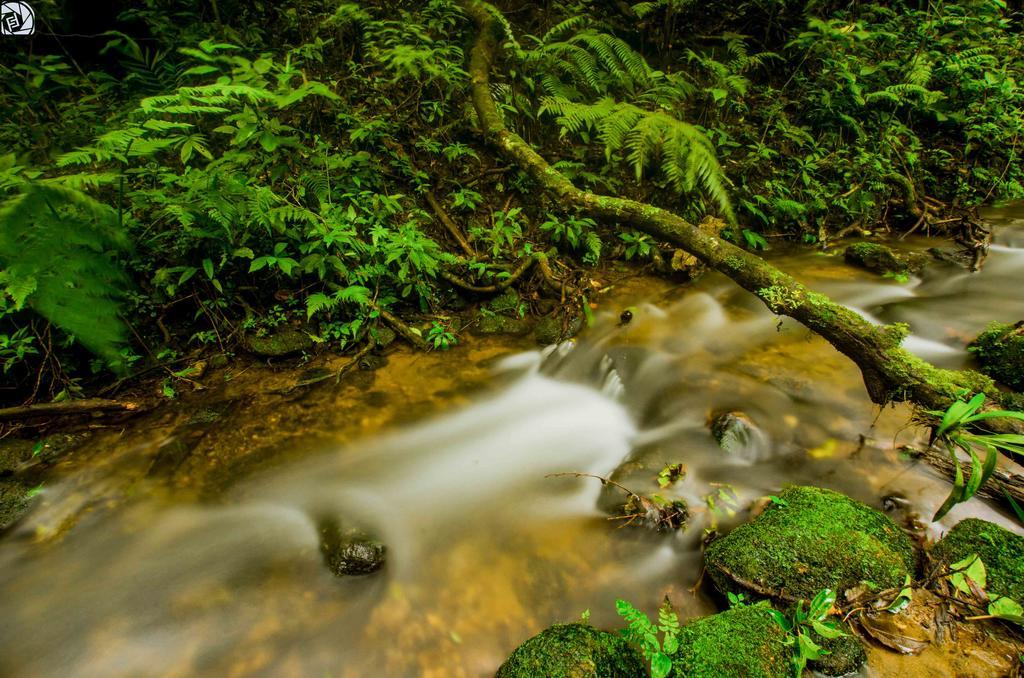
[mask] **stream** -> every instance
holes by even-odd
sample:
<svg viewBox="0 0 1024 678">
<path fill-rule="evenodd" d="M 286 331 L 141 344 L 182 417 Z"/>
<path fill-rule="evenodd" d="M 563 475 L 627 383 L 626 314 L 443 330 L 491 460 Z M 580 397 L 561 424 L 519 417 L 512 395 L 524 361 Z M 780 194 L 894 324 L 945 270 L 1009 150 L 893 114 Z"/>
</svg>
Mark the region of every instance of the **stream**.
<svg viewBox="0 0 1024 678">
<path fill-rule="evenodd" d="M 714 273 L 685 288 L 652 281 L 623 285 L 600 300 L 596 323 L 578 342 L 536 350 L 513 343 L 476 355 L 470 345 L 454 348 L 446 366 L 430 370 L 400 361 L 395 367 L 424 381 L 445 380 L 428 408 L 408 408 L 401 389 L 386 406 L 396 415 L 378 423 L 370 405 L 345 419 L 356 433 L 341 441 L 322 435 L 309 440 L 290 437 L 287 409 L 235 407 L 218 424 L 226 436 L 248 419 L 264 418 L 263 436 L 283 451 L 275 463 L 256 465 L 218 492 L 192 492 L 201 471 L 184 461 L 173 487 L 138 481 L 140 460 L 167 449 L 164 427 L 91 442 L 92 451 L 45 486 L 39 506 L 0 542 L 0 676 L 251 675 L 356 676 L 489 676 L 524 639 L 555 622 L 577 620 L 586 609 L 596 627 L 619 627 L 613 602 L 622 597 L 651 613 L 666 594 L 684 619 L 716 611 L 708 581 L 691 593 L 701 574 L 700 543 L 706 529 L 724 531 L 748 518 L 751 503 L 789 483 L 814 484 L 842 491 L 875 507 L 890 506 L 898 522 L 919 515 L 932 539 L 966 516 L 979 516 L 1012 527 L 1009 518 L 977 499 L 955 508 L 938 525 L 926 522 L 950 490 L 948 484 L 926 465 L 904 459 L 896 448 L 920 437 L 907 407 L 873 407 L 854 365 L 796 322 L 775 317 L 755 298 Z M 969 364 L 964 344 L 991 321 L 1014 322 L 1024 317 L 1024 208 L 991 211 L 996 237 L 979 274 L 937 262 L 906 284 L 849 268 L 839 255 L 779 248 L 768 255 L 783 270 L 877 322 L 907 322 L 913 329 L 905 347 L 944 368 Z M 691 513 L 689 529 L 669 535 L 611 521 L 603 508 L 623 499 L 613 488 L 570 472 L 609 476 L 639 492 L 687 500 Z M 316 525 L 325 517 L 358 527 L 387 544 L 387 564 L 375 574 L 338 578 L 323 565 Z M 742 411 L 756 426 L 740 449 L 723 452 L 708 430 L 712 416 Z M 686 477 L 662 491 L 654 480 L 666 463 L 685 464 Z M 318 391 L 300 404 L 309 419 L 337 404 Z M 90 509 L 56 538 L 49 538 L 69 505 Z M 889 675 L 897 669 L 872 653 L 867 675 Z M 920 249 L 937 243 L 912 237 L 893 246 Z M 631 323 L 618 323 L 626 307 L 634 314 Z"/>
</svg>

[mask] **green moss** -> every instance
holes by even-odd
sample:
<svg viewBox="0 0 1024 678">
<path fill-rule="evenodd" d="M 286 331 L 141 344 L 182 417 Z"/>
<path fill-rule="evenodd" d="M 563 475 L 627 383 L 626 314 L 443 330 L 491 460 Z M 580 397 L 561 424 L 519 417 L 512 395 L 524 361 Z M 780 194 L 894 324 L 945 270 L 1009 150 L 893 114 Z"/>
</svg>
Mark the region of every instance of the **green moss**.
<svg viewBox="0 0 1024 678">
<path fill-rule="evenodd" d="M 257 355 L 269 357 L 278 357 L 300 352 L 311 349 L 314 344 L 313 339 L 305 332 L 298 328 L 285 326 L 273 330 L 265 336 L 248 335 L 245 339 L 245 343 L 248 350 Z"/>
<path fill-rule="evenodd" d="M 0 478 L 0 531 L 12 524 L 27 512 L 31 504 L 33 489 L 31 485 L 19 480 L 13 479 Z"/>
<path fill-rule="evenodd" d="M 845 676 L 856 672 L 867 660 L 866 652 L 862 643 L 847 624 L 840 623 L 840 627 L 849 635 L 831 639 L 818 636 L 814 639 L 828 654 L 823 655 L 821 659 L 809 662 L 810 668 L 826 676 Z"/>
<path fill-rule="evenodd" d="M 976 357 L 984 373 L 1017 391 L 1024 391 L 1024 320 L 1014 325 L 993 323 L 967 347 Z"/>
<path fill-rule="evenodd" d="M 581 331 L 584 323 L 582 315 L 566 319 L 560 314 L 544 317 L 539 321 L 534 329 L 534 335 L 538 343 L 542 345 L 548 345 L 560 342 L 573 337 Z"/>
<path fill-rule="evenodd" d="M 552 626 L 520 645 L 497 671 L 496 678 L 536 678 L 542 676 L 549 678 L 646 678 L 647 672 L 643 661 L 639 654 L 620 637 L 579 623 Z"/>
<path fill-rule="evenodd" d="M 488 335 L 509 335 L 520 336 L 526 334 L 530 331 L 530 324 L 524 320 L 503 315 L 480 313 L 472 330 L 475 334 Z"/>
<path fill-rule="evenodd" d="M 759 289 L 758 294 L 768 305 L 773 312 L 779 314 L 784 314 L 800 305 L 801 301 L 801 295 L 799 291 L 783 284 L 776 284 L 769 287 Z"/>
<path fill-rule="evenodd" d="M 519 307 L 521 303 L 521 299 L 518 293 L 513 288 L 507 288 L 482 306 L 492 313 L 506 315 L 511 317 L 520 318 Z"/>
<path fill-rule="evenodd" d="M 939 542 L 932 548 L 931 555 L 936 562 L 948 565 L 955 563 L 973 554 L 977 554 L 985 565 L 987 573 L 987 591 L 1024 602 L 1024 538 L 988 521 L 970 518 L 960 522 Z"/>
<path fill-rule="evenodd" d="M 914 553 L 909 539 L 892 520 L 880 512 L 836 492 L 819 488 L 789 487 L 779 495 L 785 505 L 773 505 L 752 522 L 738 527 L 726 536 L 713 542 L 706 551 L 706 562 L 709 572 L 720 590 L 729 591 L 746 589 L 784 599 L 811 598 L 825 587 L 840 592 L 863 582 L 880 589 L 901 585 L 914 566 Z"/>
<path fill-rule="evenodd" d="M 924 267 L 925 257 L 912 253 L 899 253 L 888 247 L 877 243 L 860 242 L 847 247 L 844 253 L 844 259 L 848 263 L 881 275 L 904 277 L 912 273 L 918 272 Z"/>
<path fill-rule="evenodd" d="M 789 676 L 791 672 L 789 660 L 792 653 L 790 646 L 785 644 L 786 634 L 770 615 L 768 603 L 738 607 L 715 615 L 699 619 L 684 625 L 680 633 L 680 647 L 673 659 L 676 674 L 691 678 L 772 678 Z"/>
</svg>

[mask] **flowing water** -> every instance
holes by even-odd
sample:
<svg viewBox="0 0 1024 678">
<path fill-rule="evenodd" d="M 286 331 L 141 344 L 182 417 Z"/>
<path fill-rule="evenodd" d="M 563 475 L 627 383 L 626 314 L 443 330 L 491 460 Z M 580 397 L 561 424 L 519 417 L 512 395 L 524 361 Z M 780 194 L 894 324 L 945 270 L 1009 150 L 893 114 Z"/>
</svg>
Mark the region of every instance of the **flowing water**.
<svg viewBox="0 0 1024 678">
<path fill-rule="evenodd" d="M 597 324 L 581 341 L 540 351 L 455 349 L 456 373 L 449 367 L 405 367 L 423 383 L 393 383 L 389 402 L 370 386 L 331 400 L 322 388 L 290 410 L 272 405 L 233 407 L 217 425 L 228 445 L 243 446 L 257 437 L 272 446 L 271 463 L 253 464 L 242 482 L 203 484 L 203 478 L 232 475 L 198 447 L 198 436 L 173 435 L 186 458 L 175 462 L 172 487 L 138 479 L 171 449 L 165 428 L 92 442 L 94 450 L 45 489 L 40 506 L 0 543 L 0 675 L 78 676 L 161 675 L 492 676 L 514 646 L 552 622 L 573 620 L 588 608 L 595 626 L 615 627 L 614 600 L 622 596 L 651 611 L 666 594 L 685 618 L 715 611 L 715 603 L 700 580 L 700 540 L 705 528 L 723 530 L 747 518 L 750 503 L 790 482 L 833 487 L 875 506 L 898 496 L 896 519 L 932 515 L 949 486 L 925 466 L 901 458 L 895 447 L 921 434 L 908 424 L 909 409 L 872 407 L 854 366 L 800 325 L 771 316 L 756 299 L 715 274 L 688 288 L 626 281 L 602 300 Z M 989 322 L 1024 319 L 1024 212 L 1005 210 L 990 215 L 997 229 L 990 257 L 979 275 L 939 263 L 905 285 L 848 268 L 839 257 L 805 251 L 773 255 L 777 265 L 877 322 L 907 321 L 914 331 L 906 346 L 934 363 L 954 368 L 969 362 L 964 343 Z M 600 509 L 617 498 L 596 480 L 556 474 L 573 471 L 608 476 L 641 493 L 657 492 L 657 471 L 672 461 L 686 464 L 686 477 L 661 493 L 690 502 L 691 528 L 671 535 L 619 525 Z M 337 579 L 322 565 L 316 525 L 326 517 L 360 527 L 388 544 L 387 565 L 373 575 Z M 708 431 L 709 417 L 727 411 L 742 411 L 756 426 L 741 449 L 725 454 Z M 343 445 L 330 436 L 292 437 L 300 417 L 354 430 L 381 429 Z M 932 538 L 968 514 L 1010 523 L 990 507 L 973 500 L 926 530 Z M 389 425 L 448 407 L 453 411 L 410 425 Z M 403 411 L 420 392 L 432 392 L 429 404 Z M 620 327 L 617 314 L 629 306 L 635 319 Z"/>
</svg>

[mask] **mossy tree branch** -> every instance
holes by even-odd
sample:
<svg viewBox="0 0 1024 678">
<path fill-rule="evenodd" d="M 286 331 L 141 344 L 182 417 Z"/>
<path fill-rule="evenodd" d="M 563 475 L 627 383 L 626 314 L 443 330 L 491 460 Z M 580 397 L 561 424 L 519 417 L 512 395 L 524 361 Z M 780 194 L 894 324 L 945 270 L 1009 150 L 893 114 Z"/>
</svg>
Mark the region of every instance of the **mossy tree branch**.
<svg viewBox="0 0 1024 678">
<path fill-rule="evenodd" d="M 594 219 L 617 224 L 626 224 L 685 250 L 760 298 L 775 313 L 792 317 L 826 339 L 860 367 L 869 396 L 877 404 L 907 400 L 929 409 L 945 409 L 961 391 L 984 392 L 997 401 L 1002 397 L 991 379 L 975 372 L 942 370 L 915 356 L 899 346 L 907 333 L 906 325 L 877 326 L 823 294 L 811 290 L 757 256 L 719 238 L 706 234 L 671 211 L 630 199 L 600 195 L 580 189 L 553 167 L 522 138 L 507 128 L 492 97 L 490 87 L 490 73 L 499 50 L 502 31 L 499 11 L 480 0 L 463 0 L 463 5 L 478 29 L 470 55 L 471 96 L 483 135 L 508 160 L 519 166 L 561 206 L 574 207 Z"/>
</svg>

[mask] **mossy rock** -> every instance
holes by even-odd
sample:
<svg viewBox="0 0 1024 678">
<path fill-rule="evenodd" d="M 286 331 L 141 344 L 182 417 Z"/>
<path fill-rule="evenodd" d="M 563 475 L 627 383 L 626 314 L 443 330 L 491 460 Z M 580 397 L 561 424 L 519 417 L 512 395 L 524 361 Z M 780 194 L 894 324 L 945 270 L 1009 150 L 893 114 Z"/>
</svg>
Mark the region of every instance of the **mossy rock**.
<svg viewBox="0 0 1024 678">
<path fill-rule="evenodd" d="M 809 662 L 808 667 L 826 676 L 845 676 L 855 673 L 867 660 L 866 651 L 860 639 L 853 633 L 848 624 L 840 623 L 840 627 L 847 635 L 834 638 L 823 638 L 818 636 L 813 639 L 829 654 L 824 654 L 820 659 Z"/>
<path fill-rule="evenodd" d="M 481 312 L 478 316 L 472 330 L 475 334 L 484 335 L 503 335 L 522 336 L 530 332 L 531 326 L 526 320 L 497 314 L 490 314 Z"/>
<path fill-rule="evenodd" d="M 710 428 L 712 435 L 721 448 L 728 453 L 737 454 L 749 449 L 754 442 L 763 438 L 763 434 L 749 416 L 742 412 L 725 412 L 715 417 L 711 423 Z"/>
<path fill-rule="evenodd" d="M 791 675 L 791 647 L 785 644 L 786 634 L 770 614 L 770 606 L 765 602 L 739 607 L 685 624 L 679 633 L 680 647 L 672 659 L 677 674 L 692 678 L 784 678 Z"/>
<path fill-rule="evenodd" d="M 281 357 L 309 350 L 315 345 L 311 336 L 300 328 L 289 326 L 283 326 L 274 329 L 263 336 L 252 334 L 245 337 L 244 344 L 247 350 L 257 355 L 265 357 Z"/>
<path fill-rule="evenodd" d="M 386 545 L 361 530 L 354 528 L 345 529 L 334 519 L 323 519 L 317 524 L 320 535 L 320 550 L 325 566 L 336 576 L 364 575 L 375 572 L 383 567 L 386 561 Z"/>
<path fill-rule="evenodd" d="M 960 522 L 941 540 L 931 549 L 931 556 L 938 563 L 952 565 L 974 554 L 979 556 L 986 568 L 987 592 L 1024 602 L 1024 538 L 997 525 L 980 519 L 969 518 Z"/>
<path fill-rule="evenodd" d="M 879 590 L 899 586 L 914 569 L 915 557 L 911 542 L 895 522 L 880 512 L 837 492 L 813 487 L 795 486 L 785 489 L 779 496 L 781 503 L 773 504 L 752 522 L 739 526 L 726 536 L 710 543 L 705 555 L 708 570 L 720 591 L 748 591 L 782 600 L 810 599 L 823 589 L 828 588 L 840 593 L 863 582 Z"/>
<path fill-rule="evenodd" d="M 382 349 L 387 347 L 393 343 L 397 338 L 397 333 L 392 329 L 388 327 L 378 327 L 371 331 L 371 336 L 375 340 L 375 349 Z"/>
<path fill-rule="evenodd" d="M 1013 325 L 993 323 L 968 346 L 968 350 L 974 354 L 980 364 L 982 372 L 1017 391 L 1024 391 L 1024 320 Z"/>
<path fill-rule="evenodd" d="M 849 245 L 844 252 L 844 258 L 847 263 L 881 275 L 904 276 L 922 271 L 928 257 L 915 253 L 900 253 L 882 244 L 865 242 Z"/>
<path fill-rule="evenodd" d="M 542 318 L 537 324 L 534 330 L 534 335 L 538 344 L 547 345 L 559 343 L 573 337 L 581 331 L 584 325 L 582 316 L 575 316 L 567 320 L 561 315 L 556 314 Z"/>
<path fill-rule="evenodd" d="M 25 514 L 31 506 L 33 486 L 20 480 L 5 478 L 0 480 L 0 531 L 13 524 Z"/>
<path fill-rule="evenodd" d="M 647 673 L 645 665 L 640 655 L 619 636 L 599 630 L 584 623 L 553 625 L 520 645 L 497 671 L 496 678 L 646 678 Z"/>
<path fill-rule="evenodd" d="M 521 302 L 521 298 L 517 291 L 510 287 L 505 289 L 499 294 L 490 300 L 483 304 L 484 308 L 493 313 L 513 317 L 519 317 L 519 309 Z"/>
</svg>

